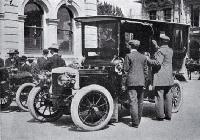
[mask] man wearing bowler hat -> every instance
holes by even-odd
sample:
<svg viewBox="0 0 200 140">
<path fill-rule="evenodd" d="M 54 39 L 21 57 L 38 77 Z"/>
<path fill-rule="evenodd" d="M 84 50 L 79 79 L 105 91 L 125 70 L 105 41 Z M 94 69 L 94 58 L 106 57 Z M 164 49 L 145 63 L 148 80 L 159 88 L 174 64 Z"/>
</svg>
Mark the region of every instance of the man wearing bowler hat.
<svg viewBox="0 0 200 140">
<path fill-rule="evenodd" d="M 52 46 L 47 49 L 49 49 L 51 54 L 52 54 L 52 57 L 49 58 L 46 65 L 47 69 L 50 71 L 54 68 L 66 66 L 64 59 L 60 58 L 62 57 L 58 55 L 59 47 L 57 44 L 52 44 Z"/>
<path fill-rule="evenodd" d="M 126 84 L 129 96 L 130 104 L 130 111 L 132 124 L 130 125 L 133 127 L 138 128 L 138 127 L 140 123 L 142 114 L 143 106 L 143 94 L 145 84 L 145 80 L 147 76 L 148 71 L 147 70 L 147 60 L 145 56 L 137 51 L 140 45 L 140 41 L 136 40 L 131 40 L 130 39 L 129 44 L 131 47 L 131 52 L 125 56 L 124 66 L 124 70 L 126 74 L 127 78 L 126 79 Z M 122 89 L 124 89 L 123 86 Z"/>
<path fill-rule="evenodd" d="M 160 34 L 160 43 L 161 45 L 155 55 L 155 60 L 148 59 L 148 62 L 152 63 L 150 64 L 158 63 L 161 65 L 160 70 L 154 74 L 153 83 L 154 88 L 155 86 L 156 97 L 155 95 L 156 107 L 156 113 L 157 115 L 155 119 L 161 121 L 165 119 L 167 120 L 171 120 L 172 104 L 172 94 L 170 91 L 171 87 L 174 83 L 173 75 L 172 70 L 172 64 L 173 50 L 168 46 L 170 39 L 165 33 L 161 33 L 163 34 Z M 154 40 L 154 45 L 158 45 L 157 44 Z"/>
<path fill-rule="evenodd" d="M 14 49 L 10 49 L 8 53 L 6 53 L 10 56 L 5 60 L 5 67 L 18 67 L 18 63 L 16 59 L 15 58 L 16 51 Z"/>
</svg>

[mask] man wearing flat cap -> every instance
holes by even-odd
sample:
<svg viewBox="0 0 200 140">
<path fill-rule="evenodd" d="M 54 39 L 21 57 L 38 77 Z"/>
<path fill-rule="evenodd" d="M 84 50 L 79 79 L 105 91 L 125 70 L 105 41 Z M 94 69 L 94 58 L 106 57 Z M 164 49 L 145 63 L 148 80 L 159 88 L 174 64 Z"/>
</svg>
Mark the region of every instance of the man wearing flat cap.
<svg viewBox="0 0 200 140">
<path fill-rule="evenodd" d="M 123 66 L 127 77 L 126 80 L 126 84 L 129 96 L 130 104 L 130 111 L 132 124 L 130 125 L 133 127 L 138 128 L 138 127 L 140 123 L 142 114 L 143 106 L 143 89 L 145 85 L 145 80 L 148 72 L 147 69 L 147 60 L 145 56 L 137 51 L 140 45 L 140 41 L 136 40 L 131 40 L 130 39 L 129 44 L 131 48 L 131 52 L 125 56 L 124 66 Z"/>
<path fill-rule="evenodd" d="M 47 49 L 49 49 L 51 54 L 52 54 L 52 57 L 49 58 L 46 65 L 47 68 L 50 72 L 53 68 L 62 67 L 66 66 L 64 59 L 60 58 L 62 57 L 58 55 L 59 47 L 57 44 L 52 44 L 52 46 Z"/>
<path fill-rule="evenodd" d="M 155 88 L 156 96 L 156 115 L 157 115 L 155 119 L 161 121 L 165 119 L 170 120 L 171 120 L 172 104 L 172 94 L 170 91 L 171 87 L 174 83 L 172 71 L 172 64 L 173 50 L 168 46 L 170 39 L 167 35 L 163 34 L 160 34 L 160 41 L 161 45 L 155 55 L 155 60 L 148 59 L 148 62 L 152 63 L 150 64 L 159 63 L 161 67 L 160 68 L 154 75 L 153 81 L 153 85 Z M 153 41 L 154 45 L 157 45 L 156 41 Z"/>
</svg>

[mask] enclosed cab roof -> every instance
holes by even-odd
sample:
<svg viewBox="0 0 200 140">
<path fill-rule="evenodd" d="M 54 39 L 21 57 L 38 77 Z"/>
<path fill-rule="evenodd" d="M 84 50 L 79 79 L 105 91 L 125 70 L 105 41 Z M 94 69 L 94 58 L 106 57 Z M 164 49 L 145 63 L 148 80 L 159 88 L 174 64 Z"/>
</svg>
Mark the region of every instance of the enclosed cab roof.
<svg viewBox="0 0 200 140">
<path fill-rule="evenodd" d="M 154 24 L 158 23 L 159 24 L 168 24 L 175 25 L 186 26 L 190 26 L 189 24 L 185 24 L 172 22 L 161 21 L 155 20 L 151 20 L 135 19 L 127 18 L 114 16 L 106 15 L 101 15 L 99 16 L 93 16 L 83 17 L 79 17 L 75 18 L 76 21 L 84 23 L 98 22 L 109 21 L 114 21 L 118 22 L 122 21 L 133 22 L 138 22 L 145 23 L 145 22 Z"/>
</svg>

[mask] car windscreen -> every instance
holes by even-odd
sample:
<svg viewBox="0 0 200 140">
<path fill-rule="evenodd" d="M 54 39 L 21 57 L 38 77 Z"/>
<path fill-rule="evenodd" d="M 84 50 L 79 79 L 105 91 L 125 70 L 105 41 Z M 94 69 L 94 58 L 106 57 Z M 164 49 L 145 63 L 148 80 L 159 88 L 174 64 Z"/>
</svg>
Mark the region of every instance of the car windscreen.
<svg viewBox="0 0 200 140">
<path fill-rule="evenodd" d="M 105 23 L 107 22 L 100 22 L 98 23 L 86 25 L 84 27 L 84 48 L 84 56 L 90 58 L 108 59 L 112 59 L 116 54 L 117 56 L 117 49 L 118 45 L 117 38 L 117 23 L 112 22 Z"/>
</svg>

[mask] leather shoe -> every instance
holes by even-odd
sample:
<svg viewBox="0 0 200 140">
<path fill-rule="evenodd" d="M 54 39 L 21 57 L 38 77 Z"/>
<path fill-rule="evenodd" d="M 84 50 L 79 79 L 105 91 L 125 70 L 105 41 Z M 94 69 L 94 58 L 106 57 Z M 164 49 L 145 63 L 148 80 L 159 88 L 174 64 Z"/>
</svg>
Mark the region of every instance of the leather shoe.
<svg viewBox="0 0 200 140">
<path fill-rule="evenodd" d="M 136 125 L 132 123 L 130 123 L 129 126 L 131 127 L 138 128 L 139 126 L 140 125 Z"/>
<path fill-rule="evenodd" d="M 166 120 L 171 120 L 171 118 L 169 117 L 165 117 Z"/>
<path fill-rule="evenodd" d="M 161 121 L 164 121 L 164 118 L 160 118 L 156 117 L 151 120 Z"/>
</svg>

